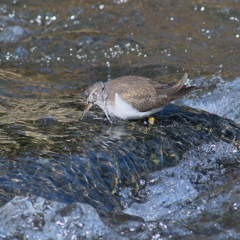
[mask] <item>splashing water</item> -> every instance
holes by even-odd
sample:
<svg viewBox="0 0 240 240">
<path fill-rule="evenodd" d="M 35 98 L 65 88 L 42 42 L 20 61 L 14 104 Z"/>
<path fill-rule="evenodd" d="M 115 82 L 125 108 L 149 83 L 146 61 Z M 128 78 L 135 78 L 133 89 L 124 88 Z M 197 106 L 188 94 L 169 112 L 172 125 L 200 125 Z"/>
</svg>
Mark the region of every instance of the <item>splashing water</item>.
<svg viewBox="0 0 240 240">
<path fill-rule="evenodd" d="M 180 101 L 184 104 L 189 106 L 207 111 L 233 120 L 239 123 L 240 121 L 240 77 L 236 78 L 233 82 L 228 81 L 224 81 L 221 77 L 217 76 L 213 76 L 207 83 L 205 78 L 198 78 L 191 80 L 191 85 L 196 85 L 210 90 L 206 94 L 206 92 L 202 95 L 197 98 L 191 99 L 187 99 Z M 210 89 L 214 87 L 214 91 Z M 194 94 L 199 94 L 198 92 Z M 205 85 L 210 84 L 207 86 Z"/>
</svg>

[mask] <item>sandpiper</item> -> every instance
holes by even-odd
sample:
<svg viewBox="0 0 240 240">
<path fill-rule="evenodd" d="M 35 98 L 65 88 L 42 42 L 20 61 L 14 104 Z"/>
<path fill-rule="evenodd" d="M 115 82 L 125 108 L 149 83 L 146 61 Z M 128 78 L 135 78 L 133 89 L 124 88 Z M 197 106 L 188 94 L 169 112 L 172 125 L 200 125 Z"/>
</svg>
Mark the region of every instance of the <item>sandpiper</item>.
<svg viewBox="0 0 240 240">
<path fill-rule="evenodd" d="M 126 76 L 120 77 L 105 83 L 101 82 L 96 83 L 85 91 L 85 95 L 87 96 L 87 104 L 80 119 L 82 120 L 92 106 L 97 105 L 104 111 L 109 121 L 112 122 L 112 119 L 117 118 L 124 119 L 122 120 L 138 119 L 149 116 L 161 110 L 166 105 L 175 100 L 196 89 L 195 85 L 188 87 L 184 85 L 188 76 L 186 72 L 181 80 L 175 84 L 163 84 L 148 78 L 137 76 Z"/>
</svg>

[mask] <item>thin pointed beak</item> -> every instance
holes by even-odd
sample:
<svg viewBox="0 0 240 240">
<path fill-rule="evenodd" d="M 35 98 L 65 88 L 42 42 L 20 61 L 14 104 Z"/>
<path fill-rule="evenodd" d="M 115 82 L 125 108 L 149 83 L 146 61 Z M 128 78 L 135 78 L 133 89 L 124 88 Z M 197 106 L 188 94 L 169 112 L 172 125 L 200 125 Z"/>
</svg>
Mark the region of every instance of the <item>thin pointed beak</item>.
<svg viewBox="0 0 240 240">
<path fill-rule="evenodd" d="M 89 110 L 92 106 L 93 104 L 92 103 L 88 103 L 85 107 L 85 108 L 80 119 L 82 120 L 83 119 L 86 114 L 87 116 L 87 114 Z"/>
</svg>

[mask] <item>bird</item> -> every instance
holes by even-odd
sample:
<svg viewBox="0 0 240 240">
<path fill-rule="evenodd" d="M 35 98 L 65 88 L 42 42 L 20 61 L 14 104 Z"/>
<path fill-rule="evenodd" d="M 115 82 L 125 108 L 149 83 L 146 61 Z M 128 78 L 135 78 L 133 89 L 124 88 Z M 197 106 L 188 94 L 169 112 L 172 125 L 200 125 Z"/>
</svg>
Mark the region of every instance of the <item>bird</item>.
<svg viewBox="0 0 240 240">
<path fill-rule="evenodd" d="M 196 86 L 185 86 L 189 74 L 185 73 L 180 81 L 175 84 L 164 84 L 149 78 L 138 76 L 125 76 L 114 79 L 104 83 L 102 82 L 97 82 L 86 90 L 85 93 L 87 99 L 87 103 L 80 119 L 82 120 L 87 114 L 90 108 L 94 105 L 98 105 L 105 113 L 108 120 L 112 123 L 114 119 L 135 120 L 147 117 L 163 109 L 164 106 L 177 99 L 196 89 Z"/>
</svg>

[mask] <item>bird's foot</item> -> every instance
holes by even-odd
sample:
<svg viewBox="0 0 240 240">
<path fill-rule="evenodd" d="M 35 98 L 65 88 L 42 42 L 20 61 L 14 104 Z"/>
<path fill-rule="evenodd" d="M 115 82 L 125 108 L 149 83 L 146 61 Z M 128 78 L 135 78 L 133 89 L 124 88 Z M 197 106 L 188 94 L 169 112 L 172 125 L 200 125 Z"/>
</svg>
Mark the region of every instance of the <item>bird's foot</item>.
<svg viewBox="0 0 240 240">
<path fill-rule="evenodd" d="M 149 124 L 153 125 L 155 121 L 155 118 L 153 117 L 149 117 L 148 122 Z"/>
<path fill-rule="evenodd" d="M 149 117 L 148 119 L 147 117 L 145 121 L 144 119 L 144 124 L 147 125 L 153 125 L 155 121 L 155 118 L 153 117 Z"/>
</svg>

